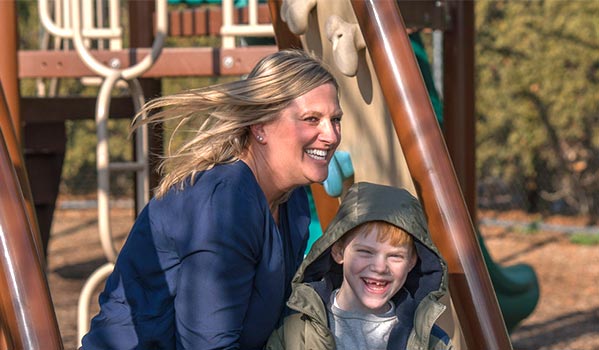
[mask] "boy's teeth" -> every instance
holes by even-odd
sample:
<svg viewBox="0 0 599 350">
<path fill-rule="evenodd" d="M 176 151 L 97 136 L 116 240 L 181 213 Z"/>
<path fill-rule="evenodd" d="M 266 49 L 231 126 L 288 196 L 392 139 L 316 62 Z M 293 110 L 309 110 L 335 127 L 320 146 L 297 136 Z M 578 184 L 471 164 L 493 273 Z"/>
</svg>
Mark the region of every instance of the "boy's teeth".
<svg viewBox="0 0 599 350">
<path fill-rule="evenodd" d="M 387 282 L 382 282 L 369 280 L 365 280 L 366 283 L 377 286 L 383 286 L 387 284 Z"/>
</svg>

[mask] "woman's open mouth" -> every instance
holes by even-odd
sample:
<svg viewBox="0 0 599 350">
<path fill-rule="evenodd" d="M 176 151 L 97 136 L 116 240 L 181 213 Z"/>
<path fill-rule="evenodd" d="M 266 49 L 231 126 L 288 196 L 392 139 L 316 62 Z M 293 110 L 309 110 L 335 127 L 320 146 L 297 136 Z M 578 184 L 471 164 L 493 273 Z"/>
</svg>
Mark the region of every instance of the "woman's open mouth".
<svg viewBox="0 0 599 350">
<path fill-rule="evenodd" d="M 322 161 L 326 160 L 328 153 L 328 151 L 327 150 L 317 149 L 308 149 L 304 152 L 311 158 L 317 160 Z"/>
</svg>

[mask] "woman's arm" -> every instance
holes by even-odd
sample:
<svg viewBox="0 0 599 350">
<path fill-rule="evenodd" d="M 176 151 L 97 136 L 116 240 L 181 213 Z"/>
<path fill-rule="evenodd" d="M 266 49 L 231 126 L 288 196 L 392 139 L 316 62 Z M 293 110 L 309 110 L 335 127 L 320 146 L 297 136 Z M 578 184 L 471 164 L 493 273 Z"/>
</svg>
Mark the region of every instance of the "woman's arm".
<svg viewBox="0 0 599 350">
<path fill-rule="evenodd" d="M 193 217 L 188 237 L 181 243 L 180 252 L 181 261 L 175 300 L 176 331 L 178 347 L 200 349 L 236 349 L 240 347 L 239 341 L 253 289 L 256 266 L 261 254 L 264 225 L 263 212 L 254 198 L 237 194 L 226 188 L 218 187 L 205 202 L 197 204 L 197 208 L 190 212 Z"/>
</svg>

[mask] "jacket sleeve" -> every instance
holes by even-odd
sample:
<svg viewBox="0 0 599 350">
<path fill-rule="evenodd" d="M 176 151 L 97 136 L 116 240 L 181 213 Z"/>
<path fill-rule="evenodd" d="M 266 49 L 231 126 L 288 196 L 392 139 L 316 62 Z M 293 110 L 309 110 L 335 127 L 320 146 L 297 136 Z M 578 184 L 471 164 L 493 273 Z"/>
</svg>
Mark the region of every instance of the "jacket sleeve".
<svg viewBox="0 0 599 350">
<path fill-rule="evenodd" d="M 306 327 L 310 327 L 310 326 L 302 314 L 296 313 L 285 318 L 283 324 L 272 333 L 265 348 L 267 350 L 283 350 L 281 349 L 292 350 L 307 349 L 305 341 L 305 333 Z"/>
<path fill-rule="evenodd" d="M 269 338 L 266 345 L 264 349 L 267 350 L 281 350 L 286 349 L 285 342 L 285 338 L 284 327 L 283 325 L 276 329 L 275 329 Z"/>
<path fill-rule="evenodd" d="M 446 332 L 443 329 L 436 325 L 434 325 L 431 331 L 431 335 L 429 339 L 429 350 L 454 350 L 454 348 L 450 338 Z"/>
<path fill-rule="evenodd" d="M 181 258 L 175 301 L 175 309 L 177 341 L 182 348 L 208 349 L 238 349 L 245 318 L 252 293 L 257 262 L 260 258 L 264 231 L 264 214 L 251 196 L 243 196 L 228 189 L 216 188 L 210 197 L 188 214 L 192 219 L 188 221 L 189 231 L 178 245 Z"/>
<path fill-rule="evenodd" d="M 333 335 L 326 326 L 300 313 L 295 313 L 285 318 L 283 325 L 274 331 L 269 339 L 265 348 L 267 350 L 279 350 L 283 349 L 290 350 L 304 350 L 308 349 L 331 350 L 336 349 Z"/>
</svg>

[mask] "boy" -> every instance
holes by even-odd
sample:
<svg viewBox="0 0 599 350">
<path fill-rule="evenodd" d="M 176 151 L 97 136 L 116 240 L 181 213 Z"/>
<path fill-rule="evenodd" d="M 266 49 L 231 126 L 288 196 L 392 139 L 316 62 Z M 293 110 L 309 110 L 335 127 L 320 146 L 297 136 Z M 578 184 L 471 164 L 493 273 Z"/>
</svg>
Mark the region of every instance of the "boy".
<svg viewBox="0 0 599 350">
<path fill-rule="evenodd" d="M 292 281 L 292 293 L 287 303 L 290 309 L 298 312 L 286 317 L 281 327 L 272 334 L 266 347 L 270 350 L 279 349 L 424 349 L 444 350 L 453 348 L 446 333 L 434 324 L 446 307 L 437 301 L 447 292 L 447 265 L 430 239 L 424 215 L 418 201 L 406 191 L 391 187 L 363 182 L 354 184 L 342 201 L 338 212 L 324 234 L 313 246 L 310 252 L 299 268 Z"/>
</svg>

